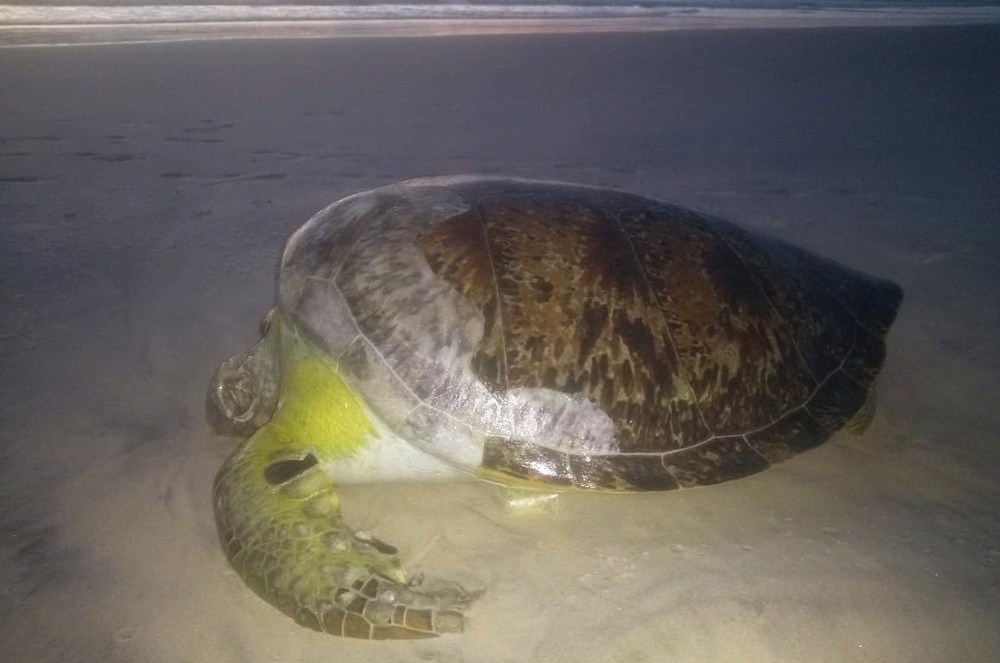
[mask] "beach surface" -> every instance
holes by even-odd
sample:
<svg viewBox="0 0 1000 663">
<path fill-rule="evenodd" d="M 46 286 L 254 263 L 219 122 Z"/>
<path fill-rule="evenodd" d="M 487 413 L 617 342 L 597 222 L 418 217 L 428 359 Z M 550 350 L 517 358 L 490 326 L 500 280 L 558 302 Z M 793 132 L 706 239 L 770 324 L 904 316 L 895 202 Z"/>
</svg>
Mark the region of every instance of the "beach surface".
<svg viewBox="0 0 1000 663">
<path fill-rule="evenodd" d="M 4 230 L 0 267 L 0 661 L 264 662 L 760 661 L 984 662 L 1000 660 L 1000 343 L 1000 26 L 967 26 L 298 40 L 228 41 L 3 50 L 0 67 L 0 213 Z M 716 214 L 901 284 L 907 295 L 889 338 L 875 421 L 861 437 L 842 435 L 761 475 L 708 489 L 644 495 L 563 495 L 553 515 L 508 514 L 500 490 L 485 484 L 358 486 L 343 489 L 346 521 L 396 545 L 410 570 L 454 579 L 486 593 L 472 608 L 466 634 L 429 641 L 376 643 L 338 639 L 301 628 L 246 589 L 219 549 L 211 507 L 211 480 L 236 442 L 213 435 L 204 418 L 204 393 L 217 363 L 251 345 L 274 296 L 274 276 L 284 239 L 317 209 L 342 196 L 401 179 L 462 172 L 495 173 L 617 187 Z"/>
</svg>

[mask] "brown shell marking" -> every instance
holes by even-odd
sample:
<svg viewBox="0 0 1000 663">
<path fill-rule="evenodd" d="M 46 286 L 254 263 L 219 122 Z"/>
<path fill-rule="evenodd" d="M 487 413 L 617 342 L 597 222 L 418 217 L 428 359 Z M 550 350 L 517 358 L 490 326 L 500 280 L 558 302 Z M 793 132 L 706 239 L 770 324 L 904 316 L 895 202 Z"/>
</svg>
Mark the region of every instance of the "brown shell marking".
<svg viewBox="0 0 1000 663">
<path fill-rule="evenodd" d="M 607 411 L 616 426 L 619 454 L 605 456 L 568 453 L 497 437 L 486 440 L 483 467 L 518 477 L 581 487 L 659 489 L 713 483 L 750 474 L 825 440 L 863 406 L 884 355 L 883 336 L 903 295 L 896 284 L 864 275 L 777 240 L 758 237 L 734 225 L 679 208 L 615 192 L 573 187 L 478 183 L 465 193 L 472 210 L 431 226 L 419 240 L 431 268 L 481 310 L 487 324 L 472 364 L 476 375 L 494 388 L 541 387 L 581 394 Z"/>
<path fill-rule="evenodd" d="M 484 338 L 472 361 L 477 377 L 500 390 L 521 387 L 539 387 L 583 395 L 603 408 L 617 425 L 619 451 L 663 450 L 663 431 L 671 431 L 674 444 L 709 435 L 693 409 L 672 406 L 670 397 L 687 392 L 673 388 L 678 364 L 650 290 L 635 276 L 633 252 L 626 234 L 591 209 L 575 206 L 552 209 L 532 200 L 483 201 L 479 209 L 433 226 L 421 241 L 431 267 L 484 311 Z"/>
</svg>

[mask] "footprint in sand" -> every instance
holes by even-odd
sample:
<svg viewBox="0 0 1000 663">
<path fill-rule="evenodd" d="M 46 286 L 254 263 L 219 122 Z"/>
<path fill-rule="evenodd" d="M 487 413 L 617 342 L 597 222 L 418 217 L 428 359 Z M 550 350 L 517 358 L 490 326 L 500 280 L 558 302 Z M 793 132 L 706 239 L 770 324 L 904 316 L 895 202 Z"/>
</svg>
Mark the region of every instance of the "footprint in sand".
<svg viewBox="0 0 1000 663">
<path fill-rule="evenodd" d="M 28 176 L 12 176 L 8 177 L 0 176 L 0 184 L 27 184 L 51 181 L 55 178 L 48 178 Z"/>
<path fill-rule="evenodd" d="M 929 265 L 935 263 L 951 258 L 954 254 L 960 250 L 950 241 L 931 241 L 923 242 L 912 248 L 900 250 L 898 253 L 908 260 L 918 262 L 925 265 Z"/>
<path fill-rule="evenodd" d="M 93 157 L 94 160 L 106 162 L 122 162 L 146 159 L 142 156 L 129 154 L 98 154 Z"/>
<path fill-rule="evenodd" d="M 280 180 L 288 177 L 287 173 L 267 173 L 263 174 L 239 174 L 225 175 L 221 178 L 204 182 L 205 185 L 223 184 L 237 182 L 275 180 Z"/>
<path fill-rule="evenodd" d="M 31 136 L 20 136 L 0 137 L 0 143 L 10 141 L 53 142 L 62 140 L 59 136 L 45 135 L 33 135 Z"/>
<path fill-rule="evenodd" d="M 145 156 L 120 153 L 102 153 L 90 151 L 80 151 L 74 153 L 75 156 L 83 158 L 89 158 L 93 160 L 112 163 L 115 162 L 122 162 L 145 159 Z"/>
<path fill-rule="evenodd" d="M 204 125 L 200 126 L 187 128 L 183 130 L 183 133 L 190 134 L 198 134 L 217 133 L 223 130 L 235 127 L 235 123 L 215 123 L 211 120 L 203 120 Z"/>
<path fill-rule="evenodd" d="M 252 150 L 251 154 L 265 157 L 269 157 L 279 161 L 297 160 L 307 158 L 307 156 L 301 153 L 278 150 L 264 149 Z"/>
<path fill-rule="evenodd" d="M 222 139 L 214 138 L 198 138 L 178 136 L 171 136 L 165 138 L 166 141 L 173 142 L 205 143 L 221 143 L 226 142 Z"/>
</svg>

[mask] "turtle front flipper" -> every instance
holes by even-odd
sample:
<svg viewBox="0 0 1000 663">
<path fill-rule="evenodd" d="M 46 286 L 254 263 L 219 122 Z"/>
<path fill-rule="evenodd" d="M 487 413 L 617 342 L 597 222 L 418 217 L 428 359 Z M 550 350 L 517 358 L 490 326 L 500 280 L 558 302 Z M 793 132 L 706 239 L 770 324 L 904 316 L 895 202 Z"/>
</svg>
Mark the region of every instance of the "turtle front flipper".
<svg viewBox="0 0 1000 663">
<path fill-rule="evenodd" d="M 368 639 L 400 639 L 433 637 L 443 633 L 462 632 L 464 625 L 463 611 L 473 596 L 459 587 L 423 588 L 407 581 L 394 548 L 370 536 L 348 529 L 340 518 L 339 500 L 332 481 L 312 454 L 276 458 L 265 450 L 273 448 L 272 427 L 268 424 L 246 442 L 223 464 L 214 484 L 214 506 L 220 540 L 231 565 L 257 594 L 304 626 L 336 635 Z"/>
</svg>

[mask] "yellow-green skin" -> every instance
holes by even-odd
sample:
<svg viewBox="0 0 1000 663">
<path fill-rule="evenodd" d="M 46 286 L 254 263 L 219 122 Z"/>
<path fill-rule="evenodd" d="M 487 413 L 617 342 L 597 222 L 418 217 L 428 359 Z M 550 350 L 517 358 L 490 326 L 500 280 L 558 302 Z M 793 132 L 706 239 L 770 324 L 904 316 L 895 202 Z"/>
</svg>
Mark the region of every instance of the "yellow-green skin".
<svg viewBox="0 0 1000 663">
<path fill-rule="evenodd" d="M 462 608 L 472 596 L 456 587 L 425 588 L 409 585 L 393 548 L 363 533 L 355 533 L 341 523 L 339 498 L 323 464 L 360 453 L 376 432 L 364 408 L 330 362 L 276 318 L 269 332 L 279 337 L 282 374 L 279 402 L 271 421 L 246 440 L 218 472 L 214 493 L 215 511 L 221 543 L 233 567 L 256 593 L 304 626 L 338 635 L 371 639 L 432 637 L 441 633 L 463 630 Z"/>
</svg>

